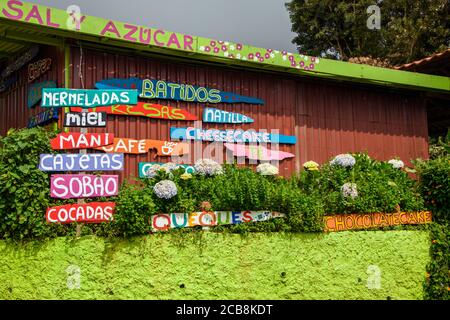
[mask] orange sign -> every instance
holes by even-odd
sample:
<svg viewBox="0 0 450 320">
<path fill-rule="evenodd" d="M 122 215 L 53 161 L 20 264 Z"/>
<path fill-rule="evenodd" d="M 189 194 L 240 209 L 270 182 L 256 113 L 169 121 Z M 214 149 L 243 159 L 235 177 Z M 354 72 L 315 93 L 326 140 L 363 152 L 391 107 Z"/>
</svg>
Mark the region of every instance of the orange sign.
<svg viewBox="0 0 450 320">
<path fill-rule="evenodd" d="M 176 155 L 180 156 L 185 154 L 189 154 L 189 149 L 190 145 L 186 143 L 181 143 L 168 141 L 152 140 L 145 139 L 139 140 L 123 138 L 115 138 L 113 144 L 108 145 L 100 147 L 93 149 L 104 151 L 108 153 L 142 154 L 147 153 L 149 149 L 157 149 L 157 156 L 171 156 Z"/>
<path fill-rule="evenodd" d="M 417 224 L 424 224 L 432 222 L 432 214 L 428 211 L 423 211 L 421 212 L 417 212 L 379 213 L 357 214 L 342 214 L 325 216 L 324 219 L 326 232 L 340 231 L 360 229 L 367 229 L 377 227 L 394 226 L 398 225 Z"/>
</svg>

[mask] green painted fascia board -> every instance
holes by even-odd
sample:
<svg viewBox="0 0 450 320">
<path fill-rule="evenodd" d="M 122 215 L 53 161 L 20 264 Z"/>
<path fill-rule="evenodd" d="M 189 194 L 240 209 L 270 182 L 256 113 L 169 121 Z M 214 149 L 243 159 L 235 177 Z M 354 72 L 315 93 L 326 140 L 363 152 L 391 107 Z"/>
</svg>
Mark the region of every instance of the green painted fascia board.
<svg viewBox="0 0 450 320">
<path fill-rule="evenodd" d="M 99 42 L 112 46 L 128 47 L 138 50 L 153 52 L 220 63 L 227 65 L 233 65 L 270 70 L 300 75 L 364 83 L 369 83 L 393 87 L 414 89 L 430 91 L 443 91 L 450 92 L 450 78 L 370 66 L 314 57 L 269 49 L 264 49 L 237 43 L 220 41 L 212 39 L 193 36 L 119 22 L 97 17 L 85 16 L 83 21 L 80 25 L 80 30 L 76 30 L 68 24 L 69 16 L 66 11 L 16 0 L 0 0 L 0 21 L 5 22 L 13 22 L 14 26 L 24 27 L 32 26 L 33 32 L 54 34 L 63 37 Z M 40 37 L 34 34 L 33 38 Z"/>
</svg>

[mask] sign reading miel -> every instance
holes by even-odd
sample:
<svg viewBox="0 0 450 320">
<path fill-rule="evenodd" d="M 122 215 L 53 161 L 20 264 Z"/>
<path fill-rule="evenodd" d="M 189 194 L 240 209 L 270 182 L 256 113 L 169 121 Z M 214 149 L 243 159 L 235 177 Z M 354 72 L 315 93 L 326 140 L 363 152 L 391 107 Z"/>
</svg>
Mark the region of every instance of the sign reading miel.
<svg viewBox="0 0 450 320">
<path fill-rule="evenodd" d="M 432 222 L 432 214 L 428 211 L 422 211 L 420 212 L 409 212 L 387 213 L 350 214 L 329 215 L 324 217 L 325 227 L 325 232 L 343 231 L 347 230 L 364 229 L 368 229 L 377 227 L 381 227 L 414 224 L 424 224 Z"/>
</svg>

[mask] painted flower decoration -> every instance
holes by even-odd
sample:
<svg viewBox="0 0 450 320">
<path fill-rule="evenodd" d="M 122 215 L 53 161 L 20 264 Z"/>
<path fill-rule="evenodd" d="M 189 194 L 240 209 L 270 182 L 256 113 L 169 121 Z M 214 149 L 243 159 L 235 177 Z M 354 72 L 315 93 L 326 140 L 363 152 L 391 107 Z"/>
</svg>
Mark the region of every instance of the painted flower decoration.
<svg viewBox="0 0 450 320">
<path fill-rule="evenodd" d="M 223 170 L 220 164 L 219 164 L 213 160 L 209 159 L 201 159 L 197 160 L 194 166 L 196 172 L 201 175 L 209 176 L 223 174 Z"/>
<path fill-rule="evenodd" d="M 339 155 L 338 155 L 332 160 L 330 162 L 331 165 L 337 165 L 343 167 L 352 167 L 356 164 L 356 160 L 355 159 L 352 155 L 348 154 L 341 154 Z"/>
<path fill-rule="evenodd" d="M 393 168 L 398 169 L 402 169 L 404 166 L 404 162 L 400 160 L 394 159 L 392 159 L 388 161 L 388 164 L 392 165 Z"/>
<path fill-rule="evenodd" d="M 319 169 L 319 164 L 313 161 L 308 161 L 303 164 L 303 167 L 308 171 L 318 171 Z"/>
<path fill-rule="evenodd" d="M 169 180 L 163 180 L 159 182 L 153 187 L 153 190 L 156 196 L 161 199 L 170 199 L 176 196 L 178 192 L 177 188 L 174 182 Z"/>
<path fill-rule="evenodd" d="M 258 165 L 256 171 L 262 175 L 278 175 L 279 173 L 279 169 L 275 166 L 274 166 L 269 163 L 265 163 Z"/>
<path fill-rule="evenodd" d="M 341 188 L 341 193 L 344 198 L 348 198 L 349 197 L 353 199 L 354 199 L 358 196 L 357 185 L 354 183 L 345 183 Z"/>
<path fill-rule="evenodd" d="M 193 177 L 192 174 L 188 173 L 185 173 L 180 176 L 181 179 L 186 181 L 187 180 L 193 179 L 191 178 Z"/>
<path fill-rule="evenodd" d="M 160 169 L 161 171 L 161 166 L 157 164 L 150 166 L 150 169 L 147 170 L 146 175 L 149 178 L 154 178 L 157 174 Z"/>
</svg>

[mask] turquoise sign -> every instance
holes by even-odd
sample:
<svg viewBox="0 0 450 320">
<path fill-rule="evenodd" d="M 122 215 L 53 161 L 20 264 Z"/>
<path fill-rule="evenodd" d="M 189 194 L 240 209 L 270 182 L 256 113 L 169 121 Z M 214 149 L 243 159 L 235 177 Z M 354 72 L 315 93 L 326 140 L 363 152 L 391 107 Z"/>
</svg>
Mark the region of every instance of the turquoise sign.
<svg viewBox="0 0 450 320">
<path fill-rule="evenodd" d="M 27 102 L 28 108 L 32 108 L 33 107 L 42 99 L 42 89 L 47 88 L 56 88 L 57 86 L 56 82 L 54 81 L 45 81 L 43 82 L 37 83 L 30 86 L 28 92 Z"/>
<path fill-rule="evenodd" d="M 191 127 L 187 128 L 180 128 L 172 127 L 170 132 L 172 140 L 191 140 L 204 141 L 217 142 L 240 143 L 268 143 L 291 144 L 296 144 L 298 139 L 294 136 L 289 136 L 260 131 L 235 129 L 226 130 L 210 129 L 204 129 Z"/>
<path fill-rule="evenodd" d="M 42 107 L 54 107 L 58 108 L 63 107 L 74 107 L 91 108 L 101 106 L 109 106 L 117 104 L 121 104 L 136 105 L 138 99 L 137 94 L 137 90 L 97 90 L 75 89 L 51 88 L 44 88 L 42 95 Z"/>
</svg>

